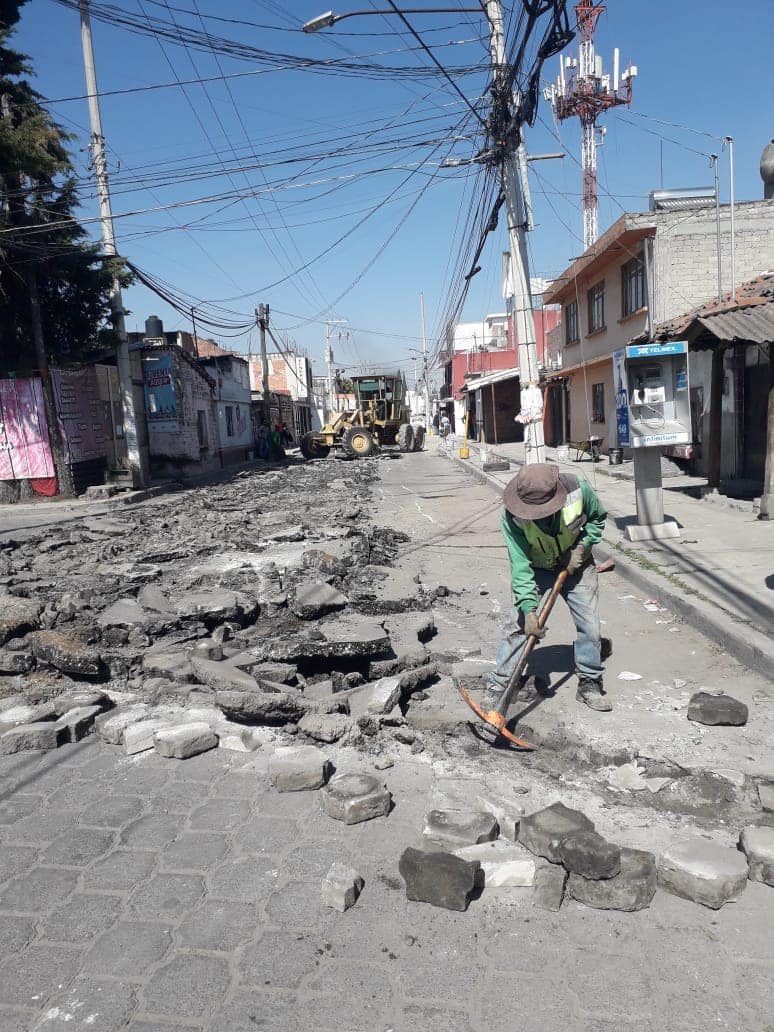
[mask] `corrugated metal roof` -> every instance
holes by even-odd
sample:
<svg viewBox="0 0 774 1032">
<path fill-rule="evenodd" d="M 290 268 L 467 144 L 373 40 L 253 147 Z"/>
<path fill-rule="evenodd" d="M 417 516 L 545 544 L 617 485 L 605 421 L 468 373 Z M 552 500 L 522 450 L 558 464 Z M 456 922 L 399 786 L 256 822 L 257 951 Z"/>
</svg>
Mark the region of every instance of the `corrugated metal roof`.
<svg viewBox="0 0 774 1032">
<path fill-rule="evenodd" d="M 516 378 L 519 376 L 519 368 L 513 368 L 509 369 L 499 370 L 467 381 L 461 390 L 474 391 L 486 386 L 500 382 Z"/>
<path fill-rule="evenodd" d="M 764 344 L 774 341 L 774 301 L 761 306 L 700 317 L 696 321 L 718 340 L 725 342 L 747 342 L 757 344 Z"/>
<path fill-rule="evenodd" d="M 753 343 L 766 343 L 774 340 L 774 272 L 767 272 L 739 285 L 733 297 L 729 292 L 720 299 L 715 298 L 678 317 L 661 324 L 655 328 L 653 336 L 657 340 L 671 340 L 708 335 L 721 342 L 747 341 Z"/>
</svg>

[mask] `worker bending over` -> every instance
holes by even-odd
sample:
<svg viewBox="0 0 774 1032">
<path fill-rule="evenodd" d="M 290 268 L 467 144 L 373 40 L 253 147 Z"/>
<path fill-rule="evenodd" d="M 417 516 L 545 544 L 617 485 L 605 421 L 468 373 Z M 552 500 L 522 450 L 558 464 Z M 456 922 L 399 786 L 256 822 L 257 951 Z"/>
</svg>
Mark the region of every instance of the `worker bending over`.
<svg viewBox="0 0 774 1032">
<path fill-rule="evenodd" d="M 607 514 L 598 497 L 583 477 L 560 473 L 554 464 L 538 463 L 524 466 L 505 488 L 501 528 L 509 551 L 513 604 L 497 654 L 496 667 L 488 676 L 483 709 L 495 709 L 516 665 L 527 635 L 543 638 L 546 631 L 538 627 L 538 604 L 543 593 L 551 588 L 559 571 L 566 567 L 568 575 L 562 591 L 578 631 L 574 646 L 575 669 L 578 676 L 577 700 L 597 711 L 609 711 L 613 706 L 604 691 L 598 599 L 598 576 L 590 550 L 601 538 Z"/>
</svg>

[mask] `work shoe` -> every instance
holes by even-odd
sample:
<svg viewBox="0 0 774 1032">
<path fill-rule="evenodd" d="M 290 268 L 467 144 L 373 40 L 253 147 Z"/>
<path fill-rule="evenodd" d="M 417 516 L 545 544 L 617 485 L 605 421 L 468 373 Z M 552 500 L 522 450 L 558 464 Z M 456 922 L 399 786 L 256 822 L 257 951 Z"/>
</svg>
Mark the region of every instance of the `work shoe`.
<svg viewBox="0 0 774 1032">
<path fill-rule="evenodd" d="M 502 691 L 495 689 L 488 685 L 483 692 L 481 698 L 481 708 L 485 713 L 496 709 L 502 697 Z"/>
<path fill-rule="evenodd" d="M 589 677 L 580 677 L 576 696 L 576 700 L 584 704 L 593 710 L 601 712 L 608 712 L 612 710 L 612 704 L 604 692 L 602 680 L 601 678 L 597 680 Z"/>
</svg>

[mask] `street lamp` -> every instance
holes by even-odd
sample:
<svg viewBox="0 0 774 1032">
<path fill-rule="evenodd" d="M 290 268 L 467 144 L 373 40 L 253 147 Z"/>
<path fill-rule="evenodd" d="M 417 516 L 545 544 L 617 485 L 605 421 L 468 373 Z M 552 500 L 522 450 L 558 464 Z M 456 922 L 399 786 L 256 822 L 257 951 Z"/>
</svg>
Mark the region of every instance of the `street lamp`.
<svg viewBox="0 0 774 1032">
<path fill-rule="evenodd" d="M 432 8 L 402 9 L 398 11 L 394 9 L 376 10 L 363 10 L 336 14 L 332 11 L 328 11 L 306 22 L 302 27 L 304 33 L 313 33 L 329 27 L 346 18 L 361 16 L 407 14 L 464 13 L 474 13 L 481 14 L 481 7 L 473 8 Z"/>
</svg>

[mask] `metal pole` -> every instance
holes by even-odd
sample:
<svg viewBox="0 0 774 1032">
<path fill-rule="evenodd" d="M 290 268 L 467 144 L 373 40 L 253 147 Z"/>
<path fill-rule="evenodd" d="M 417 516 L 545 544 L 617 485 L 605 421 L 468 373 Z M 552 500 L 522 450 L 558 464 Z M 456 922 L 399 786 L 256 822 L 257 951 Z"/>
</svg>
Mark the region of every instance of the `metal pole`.
<svg viewBox="0 0 774 1032">
<path fill-rule="evenodd" d="M 105 144 L 102 127 L 90 24 L 88 0 L 80 0 L 79 6 L 85 75 L 87 88 L 91 132 L 90 147 L 99 201 L 104 251 L 108 259 L 117 255 L 111 207 L 105 151 Z M 133 485 L 141 488 L 148 484 L 148 469 L 139 445 L 133 393 L 133 385 L 123 302 L 118 278 L 114 272 L 111 283 L 110 303 L 114 327 L 119 339 L 116 351 L 118 374 L 122 400 L 127 457 Z"/>
<path fill-rule="evenodd" d="M 519 170 L 519 161 L 516 148 L 506 154 L 503 166 L 503 182 L 508 225 L 510 262 L 513 290 L 513 310 L 518 342 L 520 383 L 539 385 L 539 374 L 534 317 L 531 295 L 528 255 L 526 241 L 526 210 Z M 486 0 L 485 5 L 490 31 L 490 51 L 495 82 L 503 83 L 506 69 L 506 59 L 501 0 Z M 527 464 L 546 461 L 542 420 L 525 424 L 525 455 Z"/>
<path fill-rule="evenodd" d="M 424 296 L 421 291 L 420 296 L 421 322 L 423 361 L 424 399 L 426 429 L 429 431 L 431 424 L 430 417 L 429 377 L 426 332 L 425 323 Z"/>
<path fill-rule="evenodd" d="M 331 326 L 330 322 L 326 322 L 326 342 L 325 357 L 327 368 L 327 393 L 328 419 L 333 411 L 333 373 L 332 371 L 333 357 L 332 349 L 330 341 L 331 337 Z"/>
<path fill-rule="evenodd" d="M 262 391 L 265 416 L 268 424 L 270 423 L 270 397 L 269 374 L 268 359 L 266 341 L 266 331 L 269 321 L 269 305 L 260 304 L 256 313 L 260 332 L 260 340 L 262 375 Z"/>
<path fill-rule="evenodd" d="M 736 285 L 735 276 L 735 210 L 734 187 L 734 169 L 733 138 L 728 135 L 725 139 L 728 144 L 729 154 L 729 181 L 730 203 L 730 232 L 731 236 L 730 249 L 730 265 L 731 297 L 735 298 Z"/>
<path fill-rule="evenodd" d="M 722 268 L 720 214 L 719 187 L 718 155 L 712 154 L 709 158 L 713 164 L 714 168 L 715 204 L 716 226 L 717 271 L 718 289 L 718 300 L 722 299 Z"/>
</svg>

